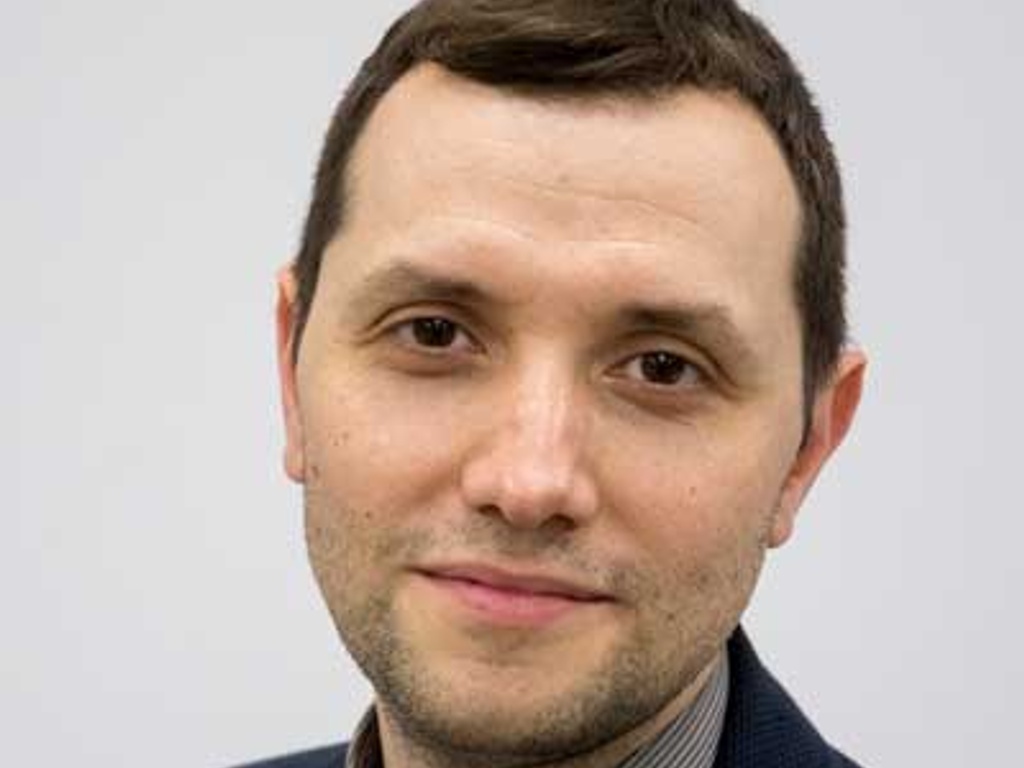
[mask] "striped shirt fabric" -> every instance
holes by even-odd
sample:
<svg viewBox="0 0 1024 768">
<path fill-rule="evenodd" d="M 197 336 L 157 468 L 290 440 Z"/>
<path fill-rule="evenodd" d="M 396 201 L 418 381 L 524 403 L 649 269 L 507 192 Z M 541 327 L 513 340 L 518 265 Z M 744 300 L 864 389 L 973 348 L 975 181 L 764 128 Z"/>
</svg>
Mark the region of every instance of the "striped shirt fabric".
<svg viewBox="0 0 1024 768">
<path fill-rule="evenodd" d="M 723 653 L 704 688 L 692 704 L 677 717 L 652 741 L 641 747 L 622 763 L 618 768 L 712 768 L 724 724 L 729 686 L 728 657 Z M 346 757 L 345 768 L 383 768 L 376 715 L 372 707 L 363 718 L 354 735 Z"/>
</svg>

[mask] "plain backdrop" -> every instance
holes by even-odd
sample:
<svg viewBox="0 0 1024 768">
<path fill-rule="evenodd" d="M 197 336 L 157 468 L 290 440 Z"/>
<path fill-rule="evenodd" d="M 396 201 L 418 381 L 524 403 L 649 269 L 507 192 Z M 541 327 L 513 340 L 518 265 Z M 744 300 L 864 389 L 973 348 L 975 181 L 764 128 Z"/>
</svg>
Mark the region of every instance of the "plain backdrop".
<svg viewBox="0 0 1024 768">
<path fill-rule="evenodd" d="M 304 560 L 299 491 L 284 480 L 272 348 L 273 274 L 295 249 L 322 132 L 344 83 L 404 3 L 70 0 L 3 1 L 0 17 L 0 343 L 0 522 L 0 765 L 215 766 L 344 738 L 370 699 L 368 689 L 340 648 Z M 872 355 L 869 389 L 852 436 L 805 505 L 795 540 L 772 557 L 746 623 L 764 658 L 829 738 L 870 766 L 1010 764 L 1018 752 L 1024 667 L 1022 610 L 1022 349 L 1024 118 L 1020 88 L 1024 10 L 1015 0 L 864 0 L 856 3 L 761 0 L 753 6 L 793 51 L 817 91 L 844 165 L 850 214 L 851 297 L 856 338 Z"/>
</svg>

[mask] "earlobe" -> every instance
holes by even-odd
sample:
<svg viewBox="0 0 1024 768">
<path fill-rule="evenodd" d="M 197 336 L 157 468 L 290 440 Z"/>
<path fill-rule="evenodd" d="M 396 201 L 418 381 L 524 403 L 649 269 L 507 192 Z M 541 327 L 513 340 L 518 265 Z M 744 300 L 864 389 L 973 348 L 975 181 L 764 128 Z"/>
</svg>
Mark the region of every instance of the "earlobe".
<svg viewBox="0 0 1024 768">
<path fill-rule="evenodd" d="M 278 271 L 277 280 L 276 328 L 278 373 L 285 430 L 284 469 L 289 478 L 298 483 L 304 482 L 305 476 L 304 446 L 302 432 L 302 424 L 297 394 L 296 373 L 296 364 L 293 358 L 295 305 L 297 287 L 290 263 Z"/>
<path fill-rule="evenodd" d="M 867 362 L 866 358 L 860 350 L 849 349 L 844 352 L 829 383 L 817 393 L 812 411 L 812 420 L 806 439 L 792 465 L 781 494 L 768 540 L 769 547 L 778 547 L 787 541 L 792 533 L 797 512 L 804 498 L 827 460 L 847 435 L 860 401 Z"/>
</svg>

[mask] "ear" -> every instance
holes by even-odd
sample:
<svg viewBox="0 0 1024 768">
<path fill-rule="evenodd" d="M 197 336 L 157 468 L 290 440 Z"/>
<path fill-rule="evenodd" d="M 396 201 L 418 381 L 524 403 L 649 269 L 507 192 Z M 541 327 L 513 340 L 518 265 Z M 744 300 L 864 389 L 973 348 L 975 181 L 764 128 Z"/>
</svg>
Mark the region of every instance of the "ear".
<svg viewBox="0 0 1024 768">
<path fill-rule="evenodd" d="M 781 493 L 768 543 L 772 547 L 782 546 L 791 536 L 797 511 L 824 464 L 846 436 L 860 401 L 867 362 L 862 351 L 852 349 L 844 351 L 829 382 L 815 395 L 807 437 L 793 462 Z"/>
<path fill-rule="evenodd" d="M 295 326 L 295 304 L 298 288 L 290 264 L 279 270 L 277 274 L 277 295 L 276 316 L 278 373 L 285 429 L 284 469 L 289 478 L 298 483 L 303 483 L 305 476 L 304 444 L 302 432 L 302 423 L 297 394 L 296 377 L 296 365 L 293 361 L 293 353 Z"/>
</svg>

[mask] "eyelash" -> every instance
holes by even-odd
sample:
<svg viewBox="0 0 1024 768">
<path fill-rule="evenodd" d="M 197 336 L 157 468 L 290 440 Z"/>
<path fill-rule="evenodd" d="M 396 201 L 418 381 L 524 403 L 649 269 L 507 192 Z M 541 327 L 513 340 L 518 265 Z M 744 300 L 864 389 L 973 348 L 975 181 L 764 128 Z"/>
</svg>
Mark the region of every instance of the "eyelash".
<svg viewBox="0 0 1024 768">
<path fill-rule="evenodd" d="M 634 354 L 617 367 L 626 370 L 638 367 L 637 376 L 625 376 L 632 381 L 636 381 L 659 390 L 669 391 L 681 389 L 691 389 L 704 383 L 706 377 L 700 366 L 681 354 L 664 350 L 654 350 Z M 682 369 L 678 373 L 678 379 L 669 383 L 654 381 L 645 377 L 649 371 L 644 369 L 647 364 L 658 364 L 665 364 Z M 653 358 L 661 358 L 657 362 Z"/>
<path fill-rule="evenodd" d="M 442 323 L 448 325 L 455 334 L 460 335 L 466 339 L 471 352 L 479 350 L 480 345 L 458 322 L 442 316 L 425 315 L 406 319 L 393 325 L 390 331 L 402 344 L 412 349 L 434 355 L 447 354 L 452 349 L 452 345 L 441 345 L 433 346 L 425 343 L 416 337 L 417 330 L 429 330 L 422 328 L 416 328 L 418 323 Z"/>
<path fill-rule="evenodd" d="M 638 385 L 652 388 L 657 391 L 670 393 L 683 389 L 691 389 L 704 385 L 709 378 L 704 368 L 685 355 L 665 349 L 651 349 L 631 355 L 613 367 L 616 372 L 637 368 L 635 377 L 616 374 L 616 378 L 626 379 Z M 432 323 L 445 325 L 444 330 L 464 339 L 464 347 L 455 354 L 472 354 L 481 350 L 481 345 L 459 322 L 441 315 L 422 315 L 405 319 L 392 325 L 388 331 L 405 347 L 417 353 L 432 356 L 446 356 L 452 353 L 455 344 L 435 345 L 424 343 L 423 339 L 417 337 L 417 332 L 435 332 L 442 329 L 436 327 L 430 328 L 417 324 Z M 645 378 L 645 365 L 660 364 L 680 368 L 679 377 L 683 384 L 652 381 Z"/>
</svg>

